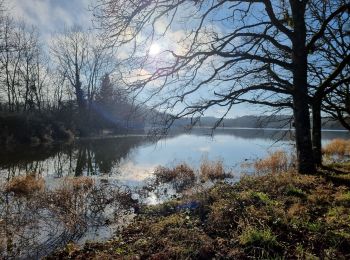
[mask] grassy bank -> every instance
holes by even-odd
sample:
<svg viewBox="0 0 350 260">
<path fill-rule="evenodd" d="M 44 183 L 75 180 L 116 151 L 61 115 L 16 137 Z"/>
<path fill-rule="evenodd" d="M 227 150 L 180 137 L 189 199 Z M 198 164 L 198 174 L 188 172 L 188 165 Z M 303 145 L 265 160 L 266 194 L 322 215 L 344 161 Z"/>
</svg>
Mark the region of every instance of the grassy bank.
<svg viewBox="0 0 350 260">
<path fill-rule="evenodd" d="M 49 259 L 66 258 L 89 259 L 209 259 L 214 257 L 218 259 L 276 258 L 303 259 L 348 259 L 350 255 L 350 191 L 348 187 L 333 183 L 328 177 L 301 175 L 289 170 L 283 173 L 274 173 L 252 176 L 245 176 L 238 183 L 231 185 L 220 181 L 208 190 L 160 205 L 141 207 L 139 216 L 114 239 L 101 243 L 87 243 L 82 248 L 70 243 L 64 249 L 55 253 Z M 348 167 L 342 167 L 340 163 L 337 168 L 344 171 Z M 323 172 L 328 175 L 333 173 Z"/>
</svg>

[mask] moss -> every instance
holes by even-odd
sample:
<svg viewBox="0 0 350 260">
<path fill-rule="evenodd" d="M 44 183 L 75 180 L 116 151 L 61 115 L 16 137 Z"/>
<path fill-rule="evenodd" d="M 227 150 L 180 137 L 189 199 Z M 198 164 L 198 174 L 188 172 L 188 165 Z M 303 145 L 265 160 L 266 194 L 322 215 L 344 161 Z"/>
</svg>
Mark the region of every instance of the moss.
<svg viewBox="0 0 350 260">
<path fill-rule="evenodd" d="M 239 237 L 239 241 L 241 245 L 247 246 L 248 245 L 261 246 L 265 247 L 266 246 L 275 246 L 278 244 L 276 236 L 272 233 L 272 231 L 268 228 L 259 229 L 255 227 L 247 227 L 249 228 L 245 229 Z"/>
<path fill-rule="evenodd" d="M 281 254 L 279 242 L 277 241 L 277 237 L 272 231 L 269 227 L 260 228 L 248 226 L 247 228 L 243 230 L 242 234 L 238 237 L 239 239 L 239 243 L 243 248 L 246 254 L 258 259 L 268 259 L 275 258 L 273 259 L 281 258 Z"/>
<path fill-rule="evenodd" d="M 316 233 L 322 231 L 324 227 L 323 223 L 319 222 L 307 222 L 306 226 L 309 231 Z"/>
<path fill-rule="evenodd" d="M 305 199 L 307 195 L 306 194 L 302 189 L 298 188 L 293 185 L 288 185 L 286 189 L 286 195 L 289 196 L 293 196 Z"/>
<path fill-rule="evenodd" d="M 330 207 L 326 215 L 326 219 L 327 223 L 332 224 L 344 224 L 348 226 L 349 228 L 350 224 L 350 214 L 349 209 L 348 207 L 340 206 L 336 206 L 334 207 Z"/>
<path fill-rule="evenodd" d="M 163 234 L 166 233 L 168 228 L 180 228 L 184 225 L 186 220 L 186 216 L 183 214 L 175 214 L 167 217 L 163 217 L 156 223 L 155 223 L 150 226 L 151 229 L 153 234 L 158 236 Z"/>
<path fill-rule="evenodd" d="M 350 203 L 350 191 L 344 191 L 346 192 L 341 192 L 338 194 L 336 194 L 335 198 L 336 202 L 342 203 L 346 203 L 346 204 Z"/>
<path fill-rule="evenodd" d="M 260 192 L 252 192 L 252 196 L 267 204 L 272 204 L 272 199 L 271 201 L 269 197 L 266 193 Z"/>
</svg>

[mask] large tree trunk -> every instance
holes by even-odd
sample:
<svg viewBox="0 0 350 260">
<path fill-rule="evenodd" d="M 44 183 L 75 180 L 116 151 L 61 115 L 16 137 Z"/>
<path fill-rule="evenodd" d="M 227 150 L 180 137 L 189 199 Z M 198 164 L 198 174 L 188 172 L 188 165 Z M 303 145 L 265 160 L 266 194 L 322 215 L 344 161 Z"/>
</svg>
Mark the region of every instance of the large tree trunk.
<svg viewBox="0 0 350 260">
<path fill-rule="evenodd" d="M 307 71 L 308 67 L 307 60 L 306 35 L 305 16 L 305 6 L 302 2 L 296 1 L 291 1 L 294 26 L 293 41 L 293 78 L 294 92 L 293 96 L 294 116 L 296 135 L 296 140 L 298 172 L 304 174 L 312 174 L 316 172 L 312 151 L 310 119 L 310 115 L 308 103 L 308 92 Z"/>
<path fill-rule="evenodd" d="M 313 151 L 314 161 L 317 166 L 320 166 L 322 163 L 322 155 L 321 134 L 321 123 L 322 125 L 321 118 L 321 106 L 320 102 L 314 102 L 312 106 L 312 120 L 313 124 L 312 129 L 312 141 Z"/>
<path fill-rule="evenodd" d="M 307 100 L 301 95 L 296 94 L 293 99 L 294 103 L 294 114 L 296 137 L 297 158 L 298 162 L 298 172 L 304 174 L 312 174 L 316 171 L 314 163 L 313 153 L 312 149 L 310 119 L 309 110 Z"/>
</svg>

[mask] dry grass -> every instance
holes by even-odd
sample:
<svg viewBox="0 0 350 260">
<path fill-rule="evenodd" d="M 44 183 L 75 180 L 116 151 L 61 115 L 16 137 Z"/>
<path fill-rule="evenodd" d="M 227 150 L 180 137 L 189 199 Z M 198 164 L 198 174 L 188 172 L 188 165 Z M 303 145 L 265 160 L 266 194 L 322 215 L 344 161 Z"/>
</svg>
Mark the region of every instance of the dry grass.
<svg viewBox="0 0 350 260">
<path fill-rule="evenodd" d="M 323 153 L 329 156 L 337 156 L 341 158 L 345 158 L 343 157 L 350 154 L 350 140 L 340 139 L 334 139 L 323 148 Z"/>
<path fill-rule="evenodd" d="M 213 181 L 227 178 L 229 175 L 230 174 L 226 173 L 222 161 L 210 161 L 206 159 L 204 160 L 203 160 L 200 166 L 200 178 L 205 181 L 209 180 Z"/>
<path fill-rule="evenodd" d="M 170 206 L 157 206 L 160 212 L 145 210 L 143 214 L 137 217 L 133 223 L 122 231 L 116 238 L 104 243 L 91 243 L 71 254 L 69 250 L 63 250 L 54 255 L 49 259 L 64 259 L 69 257 L 77 259 L 99 259 L 102 255 L 108 259 L 182 259 L 261 259 L 348 259 L 350 254 L 350 227 L 349 222 L 350 206 L 350 192 L 348 187 L 336 186 L 319 176 L 302 175 L 291 172 L 276 174 L 271 174 L 259 176 L 246 176 L 233 185 L 221 182 L 206 190 L 201 193 L 191 195 L 181 200 L 174 200 Z M 190 208 L 180 206 L 187 205 L 189 201 L 196 202 L 196 207 Z M 163 210 L 168 207 L 168 211 Z"/>
<path fill-rule="evenodd" d="M 11 179 L 5 186 L 5 192 L 9 193 L 12 192 L 16 195 L 21 196 L 27 196 L 33 194 L 33 193 L 43 191 L 45 187 L 45 180 L 41 177 L 37 176 L 34 172 L 24 176 L 17 176 Z"/>
<path fill-rule="evenodd" d="M 164 183 L 168 183 L 174 181 L 181 180 L 185 182 L 193 182 L 195 179 L 195 173 L 193 169 L 186 164 L 184 163 L 179 165 L 178 165 L 173 168 L 159 167 L 155 170 L 154 174 L 156 177 L 157 182 Z"/>
<path fill-rule="evenodd" d="M 64 183 L 63 185 L 67 186 L 75 191 L 82 190 L 86 191 L 90 189 L 95 185 L 95 181 L 92 178 L 88 177 L 75 177 L 73 178 L 66 178 Z"/>
<path fill-rule="evenodd" d="M 281 172 L 285 172 L 289 170 L 291 163 L 290 165 L 290 160 L 287 155 L 285 151 L 279 150 L 269 154 L 267 158 L 259 160 L 254 163 L 254 167 L 257 174 L 277 173 Z"/>
</svg>

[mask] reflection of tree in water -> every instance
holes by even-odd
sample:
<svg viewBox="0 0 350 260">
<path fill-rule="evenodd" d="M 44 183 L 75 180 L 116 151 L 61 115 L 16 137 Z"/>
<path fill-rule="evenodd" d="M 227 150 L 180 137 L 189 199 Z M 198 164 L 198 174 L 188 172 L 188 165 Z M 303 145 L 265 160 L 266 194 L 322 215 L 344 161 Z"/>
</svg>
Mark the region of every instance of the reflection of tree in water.
<svg viewBox="0 0 350 260">
<path fill-rule="evenodd" d="M 78 144 L 75 151 L 76 161 L 75 176 L 92 175 L 102 173 L 106 174 L 111 172 L 113 167 L 119 164 L 121 160 L 126 159 L 134 148 L 143 144 L 147 142 L 144 137 L 125 137 L 121 138 L 107 139 L 91 140 L 82 142 Z"/>
<path fill-rule="evenodd" d="M 109 173 L 115 165 L 119 165 L 120 161 L 128 157 L 132 149 L 147 142 L 144 137 L 121 137 L 123 138 L 87 140 L 78 142 L 73 145 L 62 145 L 42 147 L 29 147 L 4 153 L 0 157 L 0 257 L 37 257 L 45 255 L 57 246 L 61 246 L 72 240 L 80 238 L 91 225 L 95 227 L 103 226 L 107 223 L 121 217 L 117 215 L 132 206 L 134 202 L 130 196 L 130 192 L 110 184 L 85 190 L 60 190 L 56 193 L 47 186 L 45 191 L 32 195 L 20 197 L 1 190 L 18 175 L 24 176 L 34 172 L 39 179 L 47 173 L 51 173 L 56 177 L 92 175 L 102 173 Z M 106 215 L 107 212 L 114 212 L 112 218 Z M 62 197 L 64 194 L 69 197 Z"/>
<path fill-rule="evenodd" d="M 24 147 L 18 150 L 3 152 L 0 156 L 0 169 L 3 175 L 6 170 L 8 177 L 24 174 L 30 172 L 34 172 L 40 174 L 50 173 L 59 178 L 64 176 L 71 175 L 76 176 L 106 174 L 110 173 L 113 167 L 118 166 L 121 160 L 126 159 L 134 148 L 148 142 L 145 137 L 125 136 L 126 137 L 103 139 L 86 140 L 80 141 L 73 145 L 61 145 L 37 147 Z"/>
<path fill-rule="evenodd" d="M 122 224 L 124 220 L 124 216 L 132 214 L 130 209 L 135 206 L 135 202 L 131 197 L 131 192 L 127 188 L 108 184 L 93 185 L 88 177 L 74 179 L 70 178 L 55 190 L 33 190 L 27 194 L 19 193 L 15 191 L 0 190 L 0 259 L 16 259 L 20 258 L 27 259 L 38 259 L 47 255 L 58 247 L 64 246 L 71 241 L 75 241 L 83 236 L 86 232 L 92 232 L 97 228 L 105 226 L 108 223 Z"/>
</svg>

